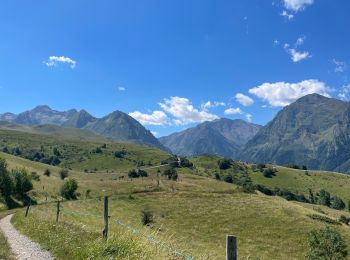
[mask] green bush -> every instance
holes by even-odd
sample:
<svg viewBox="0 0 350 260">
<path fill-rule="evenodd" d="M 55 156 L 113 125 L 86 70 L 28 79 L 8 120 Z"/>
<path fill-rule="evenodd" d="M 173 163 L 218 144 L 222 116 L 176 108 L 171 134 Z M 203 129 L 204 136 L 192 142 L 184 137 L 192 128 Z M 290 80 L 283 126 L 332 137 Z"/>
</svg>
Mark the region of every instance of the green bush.
<svg viewBox="0 0 350 260">
<path fill-rule="evenodd" d="M 69 171 L 66 169 L 61 169 L 59 173 L 61 179 L 63 180 L 69 176 Z"/>
<path fill-rule="evenodd" d="M 163 173 L 163 175 L 167 176 L 169 180 L 174 180 L 175 182 L 178 178 L 178 175 L 176 169 L 174 168 L 170 168 L 166 169 Z"/>
<path fill-rule="evenodd" d="M 67 179 L 63 185 L 62 185 L 60 193 L 62 197 L 68 200 L 72 200 L 77 199 L 77 194 L 76 192 L 78 188 L 78 182 L 74 179 Z"/>
<path fill-rule="evenodd" d="M 347 225 L 349 225 L 350 221 L 350 218 L 347 217 L 343 215 L 341 215 L 340 219 L 339 217 L 339 222 L 343 223 Z"/>
<path fill-rule="evenodd" d="M 146 209 L 148 208 L 141 210 L 141 223 L 144 225 L 148 225 L 152 223 L 153 223 L 153 214 L 150 209 Z"/>
<path fill-rule="evenodd" d="M 51 173 L 52 172 L 48 169 L 46 169 L 44 173 L 45 176 L 50 177 Z"/>
<path fill-rule="evenodd" d="M 219 159 L 221 160 L 217 160 L 219 161 L 217 162 L 220 169 L 222 170 L 226 170 L 230 168 L 231 168 L 232 162 L 230 159 Z"/>
<path fill-rule="evenodd" d="M 348 254 L 346 244 L 344 240 L 338 231 L 329 227 L 319 230 L 314 230 L 309 233 L 308 238 L 308 242 L 309 250 L 307 256 L 308 259 L 313 260 L 340 260 L 345 259 Z"/>
<path fill-rule="evenodd" d="M 12 171 L 12 175 L 14 176 L 14 190 L 15 196 L 19 199 L 23 200 L 28 198 L 27 193 L 28 192 L 33 189 L 33 185 L 31 181 L 31 177 L 30 177 L 25 169 L 17 169 Z"/>
</svg>

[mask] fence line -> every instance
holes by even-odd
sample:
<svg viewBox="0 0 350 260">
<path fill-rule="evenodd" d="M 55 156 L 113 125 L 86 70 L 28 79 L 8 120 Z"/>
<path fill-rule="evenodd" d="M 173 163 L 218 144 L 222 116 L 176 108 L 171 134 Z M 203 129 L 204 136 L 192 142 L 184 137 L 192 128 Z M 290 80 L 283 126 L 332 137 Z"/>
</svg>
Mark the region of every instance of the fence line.
<svg viewBox="0 0 350 260">
<path fill-rule="evenodd" d="M 150 242 L 160 246 L 161 247 L 167 250 L 171 253 L 177 256 L 181 257 L 186 260 L 193 260 L 192 256 L 190 256 L 186 255 L 179 250 L 170 246 L 164 242 L 158 240 L 153 237 L 153 236 L 144 234 L 139 230 L 125 223 L 119 219 L 113 217 L 112 221 L 117 224 L 126 228 L 129 232 L 139 236 L 145 238 Z M 69 209 L 69 210 L 62 206 L 62 203 L 61 205 L 60 212 L 73 216 L 88 216 L 101 219 L 101 215 L 80 212 L 72 210 Z M 40 211 L 42 210 L 35 207 L 33 207 L 33 211 Z"/>
</svg>

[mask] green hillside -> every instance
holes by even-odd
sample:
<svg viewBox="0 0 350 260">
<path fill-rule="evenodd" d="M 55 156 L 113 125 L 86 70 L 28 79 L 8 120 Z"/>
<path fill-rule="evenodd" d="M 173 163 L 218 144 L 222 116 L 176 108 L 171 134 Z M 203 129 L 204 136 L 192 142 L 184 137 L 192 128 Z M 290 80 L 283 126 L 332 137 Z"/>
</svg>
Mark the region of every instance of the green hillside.
<svg viewBox="0 0 350 260">
<path fill-rule="evenodd" d="M 271 188 L 280 187 L 307 195 L 309 187 L 315 190 L 324 189 L 346 200 L 350 199 L 350 193 L 346 189 L 350 177 L 346 175 L 324 172 L 296 170 L 278 166 L 274 177 L 266 179 L 260 171 L 254 171 L 252 164 L 230 161 L 230 169 L 220 169 L 218 162 L 224 163 L 223 158 L 207 155 L 190 158 L 193 165 L 175 169 L 179 174 L 179 181 L 173 181 L 160 174 L 158 185 L 157 170 L 163 171 L 167 166 L 161 164 L 171 156 L 161 150 L 133 144 L 106 143 L 106 148 L 102 148 L 103 143 L 72 140 L 49 136 L 42 137 L 35 134 L 0 130 L 1 147 L 7 146 L 9 151 L 19 146 L 23 153 L 17 156 L 0 152 L 0 157 L 6 159 L 10 169 L 25 167 L 30 172 L 37 172 L 41 179 L 33 182 L 35 188 L 28 194 L 40 204 L 32 207 L 28 218 L 24 218 L 23 209 L 19 209 L 13 220 L 14 225 L 22 232 L 41 244 L 59 259 L 85 259 L 91 255 L 125 259 L 184 259 L 184 256 L 190 256 L 194 259 L 225 259 L 225 236 L 232 233 L 238 237 L 238 251 L 240 259 L 303 259 L 307 251 L 307 234 L 312 230 L 330 225 L 339 231 L 350 247 L 350 227 L 337 221 L 341 215 L 350 217 L 349 212 L 336 210 L 323 206 L 290 201 L 277 196 L 267 196 L 259 192 L 248 193 L 240 186 L 226 182 L 228 176 L 239 182 L 246 183 L 250 181 L 255 185 L 260 184 Z M 66 201 L 62 203 L 62 210 L 59 224 L 55 224 L 55 202 L 59 197 L 59 190 L 64 181 L 58 176 L 62 166 L 70 167 L 69 177 L 78 180 L 80 198 L 76 201 Z M 61 163 L 55 166 L 23 158 L 32 149 L 42 149 L 44 153 L 50 154 L 55 146 L 59 150 Z M 111 238 L 107 244 L 100 239 L 103 225 L 103 196 L 110 196 L 110 232 Z M 127 171 L 140 166 L 149 173 L 149 177 L 132 179 L 127 178 Z M 155 221 L 149 226 L 141 226 L 141 211 L 146 208 L 152 213 Z M 9 254 L 5 244 L 0 245 L 0 253 Z M 119 158 L 115 157 L 115 151 L 128 151 Z M 50 177 L 43 175 L 46 168 L 52 172 Z M 321 220 L 332 221 L 336 224 L 326 224 Z M 100 148 L 102 152 L 96 153 L 96 148 Z M 79 160 L 81 156 L 86 156 L 84 160 Z M 114 250 L 121 247 L 122 251 Z"/>
<path fill-rule="evenodd" d="M 106 140 L 85 141 L 77 140 L 73 138 L 63 138 L 58 135 L 54 136 L 48 135 L 43 135 L 14 131 L 4 130 L 0 129 L 0 150 L 5 151 L 10 154 L 13 154 L 23 158 L 55 165 L 61 167 L 69 168 L 74 170 L 87 171 L 89 172 L 126 171 L 133 167 L 140 166 L 146 166 L 159 165 L 163 160 L 167 159 L 170 155 L 164 151 L 140 145 L 127 143 L 118 143 Z M 122 152 L 122 155 L 116 155 L 115 152 Z M 67 131 L 77 131 L 69 128 Z M 74 137 L 71 133 L 68 137 Z"/>
</svg>

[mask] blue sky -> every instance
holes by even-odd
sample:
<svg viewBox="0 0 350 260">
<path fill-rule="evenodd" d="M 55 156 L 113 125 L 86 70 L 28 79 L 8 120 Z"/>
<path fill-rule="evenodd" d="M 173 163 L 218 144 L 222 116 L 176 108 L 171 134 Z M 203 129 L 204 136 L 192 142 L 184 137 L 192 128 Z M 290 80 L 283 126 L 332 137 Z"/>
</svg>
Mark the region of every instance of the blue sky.
<svg viewBox="0 0 350 260">
<path fill-rule="evenodd" d="M 9 111 L 18 113 L 44 103 L 57 110 L 66 110 L 72 108 L 85 109 L 95 116 L 101 117 L 115 110 L 120 110 L 130 114 L 159 136 L 182 130 L 204 121 L 221 117 L 240 118 L 264 125 L 284 106 L 304 95 L 314 92 L 341 99 L 347 100 L 350 89 L 349 75 L 350 53 L 350 23 L 348 15 L 350 4 L 349 0 L 273 0 L 225 1 L 194 0 L 100 1 L 27 1 L 5 0 L 0 2 L 0 113 Z"/>
</svg>

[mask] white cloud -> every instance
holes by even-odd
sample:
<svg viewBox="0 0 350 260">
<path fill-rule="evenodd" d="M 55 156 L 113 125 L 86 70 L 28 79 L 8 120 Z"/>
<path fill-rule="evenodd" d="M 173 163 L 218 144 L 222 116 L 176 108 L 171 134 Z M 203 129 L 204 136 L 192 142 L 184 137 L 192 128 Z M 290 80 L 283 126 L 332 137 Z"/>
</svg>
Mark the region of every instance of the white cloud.
<svg viewBox="0 0 350 260">
<path fill-rule="evenodd" d="M 206 111 L 211 108 L 216 107 L 222 106 L 226 106 L 227 105 L 223 102 L 219 102 L 215 101 L 214 102 L 209 101 L 205 102 L 205 103 L 201 105 L 202 110 Z"/>
<path fill-rule="evenodd" d="M 296 63 L 301 61 L 305 59 L 311 58 L 312 56 L 309 52 L 305 51 L 298 51 L 296 48 L 302 45 L 304 42 L 306 38 L 305 36 L 298 38 L 294 46 L 295 46 L 294 48 L 290 48 L 290 45 L 287 43 L 284 44 L 284 49 L 290 54 L 292 61 Z"/>
<path fill-rule="evenodd" d="M 274 46 L 278 46 L 280 44 L 279 40 L 275 39 L 273 43 Z"/>
<path fill-rule="evenodd" d="M 311 58 L 312 56 L 308 53 L 310 52 L 304 51 L 305 52 L 300 52 L 295 49 L 289 49 L 288 52 L 290 53 L 292 61 L 296 63 L 301 61 L 305 59 Z"/>
<path fill-rule="evenodd" d="M 69 65 L 73 70 L 76 66 L 77 62 L 74 60 L 68 57 L 62 56 L 50 56 L 47 61 L 44 62 L 45 65 L 49 67 L 57 66 L 60 63 Z"/>
<path fill-rule="evenodd" d="M 164 125 L 169 123 L 167 115 L 162 111 L 153 111 L 152 114 L 145 114 L 138 111 L 133 112 L 129 113 L 129 115 L 138 121 L 143 125 Z"/>
<path fill-rule="evenodd" d="M 348 94 L 349 96 L 350 90 L 350 84 L 343 86 L 341 90 L 339 91 L 338 96 L 341 100 L 348 101 L 349 99 Z"/>
<path fill-rule="evenodd" d="M 224 113 L 224 114 L 229 115 L 239 114 L 243 114 L 243 111 L 239 108 L 229 108 L 225 110 Z"/>
<path fill-rule="evenodd" d="M 254 102 L 254 100 L 248 96 L 245 95 L 241 93 L 237 93 L 235 96 L 236 101 L 243 105 L 244 106 L 249 106 L 253 104 Z"/>
<path fill-rule="evenodd" d="M 158 136 L 158 132 L 154 131 L 151 131 L 151 132 L 156 138 Z"/>
<path fill-rule="evenodd" d="M 296 42 L 295 45 L 295 46 L 299 46 L 303 45 L 303 44 L 306 39 L 306 37 L 304 36 L 300 37 L 299 37 Z"/>
<path fill-rule="evenodd" d="M 289 20 L 292 20 L 294 17 L 294 15 L 290 13 L 285 10 L 284 9 L 282 13 L 279 14 L 284 17 L 285 17 Z"/>
<path fill-rule="evenodd" d="M 118 87 L 118 90 L 121 91 L 125 91 L 127 89 L 124 87 Z"/>
<path fill-rule="evenodd" d="M 283 0 L 285 8 L 294 12 L 297 12 L 302 10 L 308 5 L 310 5 L 314 3 L 314 0 Z"/>
<path fill-rule="evenodd" d="M 202 109 L 201 111 L 195 108 L 187 98 L 176 97 L 172 97 L 169 99 L 164 99 L 164 103 L 158 103 L 164 111 L 175 117 L 174 122 L 177 125 L 184 125 L 192 123 L 198 123 L 206 121 L 211 121 L 219 118 L 217 116 Z"/>
<path fill-rule="evenodd" d="M 252 114 L 246 113 L 246 115 L 245 115 L 248 122 L 252 122 L 252 117 L 254 116 L 250 115 Z"/>
<path fill-rule="evenodd" d="M 325 83 L 314 79 L 306 80 L 296 83 L 277 82 L 275 83 L 265 83 L 259 86 L 250 89 L 249 93 L 253 94 L 265 101 L 266 101 L 272 106 L 284 106 L 288 105 L 296 100 L 301 97 L 309 94 L 316 93 L 326 96 L 330 96 L 328 94 L 331 90 Z"/>
<path fill-rule="evenodd" d="M 332 61 L 336 67 L 335 67 L 334 71 L 337 72 L 344 72 L 347 66 L 345 62 L 336 60 L 337 59 L 333 59 Z"/>
</svg>

